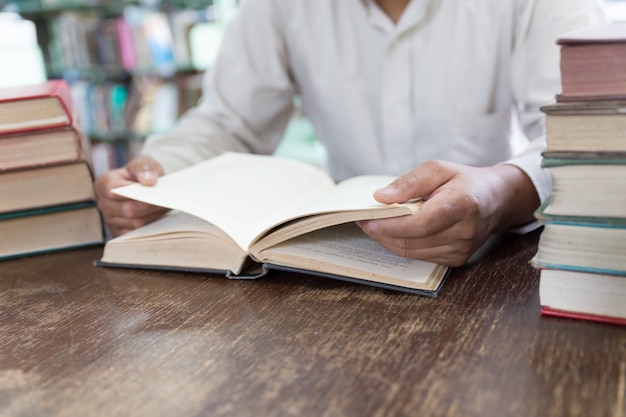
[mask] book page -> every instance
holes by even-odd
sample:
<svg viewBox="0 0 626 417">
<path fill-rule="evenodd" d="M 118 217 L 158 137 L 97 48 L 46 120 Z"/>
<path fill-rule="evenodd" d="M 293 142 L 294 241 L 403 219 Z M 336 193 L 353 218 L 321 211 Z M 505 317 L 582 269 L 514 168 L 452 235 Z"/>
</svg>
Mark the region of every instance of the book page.
<svg viewBox="0 0 626 417">
<path fill-rule="evenodd" d="M 413 259 L 406 258 L 396 255 L 384 248 L 368 237 L 355 224 L 346 224 L 315 231 L 292 239 L 260 252 L 260 261 L 297 268 L 347 276 L 411 288 L 424 289 L 432 285 L 433 280 L 439 279 L 446 269 L 435 264 Z"/>
<path fill-rule="evenodd" d="M 106 243 L 101 261 L 115 265 L 140 265 L 166 268 L 200 269 L 205 270 L 230 271 L 236 274 L 240 273 L 248 258 L 247 252 L 242 250 L 225 232 L 211 223 L 190 214 L 173 210 L 151 223 L 110 240 Z"/>
<path fill-rule="evenodd" d="M 377 202 L 373 196 L 375 190 L 385 186 L 396 178 L 392 176 L 357 176 L 344 181 L 318 199 L 303 207 L 290 218 L 278 225 L 259 234 L 248 248 L 252 256 L 269 247 L 294 237 L 317 229 L 360 220 L 379 219 L 407 215 L 416 213 L 423 202 L 421 199 L 414 199 L 404 203 L 384 204 Z"/>
<path fill-rule="evenodd" d="M 135 184 L 113 190 L 117 194 L 133 199 L 160 206 L 190 213 L 214 224 L 230 235 L 242 249 L 247 250 L 248 245 L 257 234 L 313 201 L 335 186 L 331 178 L 322 171 L 306 163 L 276 157 L 233 153 L 227 153 L 210 160 L 160 178 L 157 184 L 151 187 Z"/>
<path fill-rule="evenodd" d="M 393 176 L 377 175 L 365 175 L 355 177 L 342 181 L 333 189 L 318 199 L 303 207 L 294 214 L 294 216 L 301 216 L 309 214 L 353 210 L 362 210 L 380 207 L 385 205 L 378 202 L 374 199 L 373 195 L 376 190 L 385 186 L 397 178 Z"/>
<path fill-rule="evenodd" d="M 211 223 L 192 215 L 174 210 L 167 213 L 159 219 L 140 228 L 128 232 L 115 238 L 116 241 L 129 240 L 153 240 L 162 239 L 166 236 L 170 235 L 175 237 L 179 234 L 183 234 L 190 236 L 195 234 L 203 236 L 214 236 L 215 241 L 222 241 L 222 244 L 228 245 L 229 240 L 233 240 L 225 232 Z"/>
</svg>

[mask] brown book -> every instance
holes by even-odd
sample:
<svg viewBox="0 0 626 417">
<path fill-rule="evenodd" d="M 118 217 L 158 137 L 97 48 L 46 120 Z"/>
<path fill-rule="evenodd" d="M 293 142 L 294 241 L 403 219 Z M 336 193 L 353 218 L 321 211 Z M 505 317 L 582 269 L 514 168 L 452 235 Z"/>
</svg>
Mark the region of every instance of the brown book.
<svg viewBox="0 0 626 417">
<path fill-rule="evenodd" d="M 557 97 L 557 101 L 604 100 L 611 100 L 626 99 L 626 24 L 622 23 L 592 25 L 563 34 L 557 39 L 557 44 L 561 45 L 560 64 L 562 83 L 562 92 Z"/>
<path fill-rule="evenodd" d="M 93 201 L 95 197 L 93 186 L 93 178 L 90 165 L 85 161 L 59 165 L 44 166 L 37 168 L 6 171 L 0 173 L 0 213 L 4 213 L 78 202 Z"/>
<path fill-rule="evenodd" d="M 91 161 L 90 144 L 87 137 L 74 126 L 69 126 L 55 129 L 40 130 L 9 135 L 0 135 L 0 171 L 28 168 L 86 160 Z"/>
<path fill-rule="evenodd" d="M 549 205 L 543 209 L 542 214 L 549 215 L 579 216 L 601 218 L 626 218 L 626 156 L 626 152 L 569 152 L 549 151 L 543 153 L 542 165 L 549 170 L 552 178 L 552 190 Z"/>
<path fill-rule="evenodd" d="M 548 151 L 621 152 L 626 151 L 626 101 L 599 101 L 558 102 L 546 104 L 540 108 L 546 115 L 546 138 Z"/>
</svg>

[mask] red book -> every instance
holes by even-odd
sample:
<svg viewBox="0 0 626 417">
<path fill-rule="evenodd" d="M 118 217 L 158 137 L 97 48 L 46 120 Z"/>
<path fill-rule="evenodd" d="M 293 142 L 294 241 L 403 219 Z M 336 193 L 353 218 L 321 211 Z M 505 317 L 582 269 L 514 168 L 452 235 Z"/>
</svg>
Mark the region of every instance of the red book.
<svg viewBox="0 0 626 417">
<path fill-rule="evenodd" d="M 614 324 L 626 325 L 626 274 L 618 274 L 618 270 L 612 274 L 599 272 L 583 271 L 579 268 L 575 270 L 546 268 L 540 271 L 539 296 L 542 314 L 548 316 L 562 317 Z M 540 247 L 545 244 L 542 240 L 539 241 Z M 581 250 L 578 256 L 583 256 Z M 555 253 L 560 251 L 552 249 Z M 593 243 L 589 242 L 592 248 Z"/>
<path fill-rule="evenodd" d="M 626 319 L 618 317 L 607 316 L 584 313 L 575 312 L 563 310 L 556 309 L 545 306 L 541 307 L 541 314 L 546 316 L 550 316 L 557 317 L 591 321 L 626 326 Z"/>
<path fill-rule="evenodd" d="M 50 80 L 41 84 L 4 88 L 0 89 L 0 134 L 16 133 L 67 126 L 71 126 L 74 120 L 74 111 L 72 105 L 70 88 L 65 80 Z"/>
<path fill-rule="evenodd" d="M 626 24 L 622 23 L 592 25 L 573 31 L 564 34 L 558 38 L 557 44 L 561 45 L 560 60 L 560 66 L 562 82 L 562 93 L 556 97 L 558 101 L 602 100 L 616 100 L 626 98 Z"/>
</svg>

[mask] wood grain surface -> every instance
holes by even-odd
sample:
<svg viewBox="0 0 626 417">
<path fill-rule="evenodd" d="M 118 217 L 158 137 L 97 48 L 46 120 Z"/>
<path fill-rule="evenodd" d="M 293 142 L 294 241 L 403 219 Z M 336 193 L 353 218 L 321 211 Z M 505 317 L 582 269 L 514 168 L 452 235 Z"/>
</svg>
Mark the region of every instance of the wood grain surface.
<svg viewBox="0 0 626 417">
<path fill-rule="evenodd" d="M 101 255 L 101 248 L 82 249 L 0 262 L 0 415 L 5 416 L 415 416 L 543 416 L 626 417 L 626 327 L 539 316 L 538 272 L 527 264 L 536 249 L 538 232 L 523 236 L 505 236 L 481 262 L 453 270 L 439 297 L 433 299 L 305 275 L 278 273 L 258 281 L 235 281 L 217 276 L 93 267 L 92 262 Z"/>
</svg>

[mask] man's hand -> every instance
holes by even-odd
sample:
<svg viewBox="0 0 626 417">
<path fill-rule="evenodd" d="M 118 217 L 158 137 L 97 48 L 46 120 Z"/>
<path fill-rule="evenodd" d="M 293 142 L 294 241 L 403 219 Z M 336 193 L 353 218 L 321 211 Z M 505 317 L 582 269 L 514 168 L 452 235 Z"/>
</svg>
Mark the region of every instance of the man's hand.
<svg viewBox="0 0 626 417">
<path fill-rule="evenodd" d="M 146 185 L 152 185 L 156 184 L 158 177 L 163 174 L 163 170 L 159 163 L 147 156 L 141 156 L 134 159 L 124 167 L 110 171 L 98 178 L 95 182 L 95 189 L 98 205 L 104 220 L 113 235 L 117 236 L 151 222 L 163 215 L 167 209 L 124 198 L 110 192 L 112 189 L 136 182 Z"/>
<path fill-rule="evenodd" d="M 451 266 L 459 266 L 465 263 L 487 238 L 492 234 L 533 220 L 533 213 L 539 204 L 539 198 L 531 181 L 522 170 L 512 165 L 502 165 L 484 168 L 475 168 L 447 162 L 430 161 L 399 178 L 388 186 L 375 192 L 374 197 L 382 203 L 392 203 L 403 202 L 416 197 L 423 197 L 426 201 L 418 212 L 412 215 L 395 218 L 358 222 L 363 231 L 383 246 L 395 253 L 405 257 L 414 258 Z"/>
</svg>

